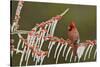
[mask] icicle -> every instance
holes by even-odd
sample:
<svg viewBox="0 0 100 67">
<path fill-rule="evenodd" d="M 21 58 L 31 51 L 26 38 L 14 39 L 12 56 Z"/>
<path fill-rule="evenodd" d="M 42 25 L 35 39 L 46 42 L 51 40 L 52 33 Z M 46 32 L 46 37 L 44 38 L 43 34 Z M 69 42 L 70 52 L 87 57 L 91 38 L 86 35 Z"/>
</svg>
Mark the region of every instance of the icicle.
<svg viewBox="0 0 100 67">
<path fill-rule="evenodd" d="M 47 29 L 48 25 L 47 23 L 44 28 L 45 29 Z"/>
<path fill-rule="evenodd" d="M 96 55 L 97 53 L 95 49 L 94 56 L 94 60 L 96 57 Z"/>
<path fill-rule="evenodd" d="M 52 41 L 50 41 L 48 46 L 48 50 L 49 49 L 52 43 Z"/>
<path fill-rule="evenodd" d="M 52 42 L 52 43 L 49 50 L 48 55 L 49 58 L 50 54 L 52 48 L 55 43 L 56 42 Z"/>
<path fill-rule="evenodd" d="M 78 62 L 80 62 L 80 58 L 78 58 Z"/>
<path fill-rule="evenodd" d="M 31 29 L 35 31 L 31 31 L 31 32 L 33 35 L 32 36 L 28 34 L 27 39 L 27 43 L 31 45 L 31 44 L 33 41 L 33 39 L 35 35 L 37 28 L 38 27 L 35 27 Z"/>
<path fill-rule="evenodd" d="M 32 54 L 31 54 L 33 58 L 34 56 L 33 52 Z"/>
<path fill-rule="evenodd" d="M 30 55 L 31 51 L 30 49 L 27 55 L 26 63 L 26 67 L 27 66 Z"/>
<path fill-rule="evenodd" d="M 85 60 L 88 53 L 89 49 L 91 46 L 92 45 L 89 45 L 86 50 L 85 54 L 84 59 Z"/>
<path fill-rule="evenodd" d="M 34 38 L 32 44 L 33 46 L 34 44 L 34 49 L 35 51 L 36 47 L 39 43 L 39 38 L 35 35 L 34 34 Z M 37 33 L 40 35 L 41 27 Z"/>
<path fill-rule="evenodd" d="M 60 45 L 60 41 L 57 45 L 54 56 L 55 59 L 56 57 L 57 51 Z"/>
<path fill-rule="evenodd" d="M 47 32 L 43 31 L 42 36 L 41 42 L 40 45 L 40 51 L 42 46 L 43 45 L 45 33 Z M 45 29 L 47 27 L 46 25 Z"/>
<path fill-rule="evenodd" d="M 36 46 L 40 46 L 41 40 L 43 33 L 41 32 L 42 28 L 40 27 L 39 31 L 37 33 L 39 34 L 39 38 L 38 36 L 35 36 L 36 38 L 35 48 L 34 48 L 35 50 Z"/>
<path fill-rule="evenodd" d="M 62 56 L 64 57 L 65 51 L 67 47 L 67 45 L 65 45 Z"/>
<path fill-rule="evenodd" d="M 47 32 L 43 31 L 40 39 L 41 40 L 40 47 L 40 51 L 42 46 L 43 45 L 44 39 L 44 37 L 46 33 Z M 46 29 L 48 25 L 46 25 L 45 28 Z"/>
<path fill-rule="evenodd" d="M 61 51 L 64 45 L 63 43 L 60 48 L 57 56 L 56 63 L 57 64 L 59 57 Z"/>
<path fill-rule="evenodd" d="M 84 43 L 81 43 L 79 47 L 78 45 L 77 52 L 78 59 L 80 59 L 83 54 L 85 50 L 86 46 L 84 46 Z"/>
<path fill-rule="evenodd" d="M 22 44 L 22 48 L 24 48 L 24 41 Z"/>
<path fill-rule="evenodd" d="M 32 45 L 33 41 L 35 37 L 34 35 L 32 36 L 31 37 L 29 43 L 29 45 Z"/>
<path fill-rule="evenodd" d="M 36 41 L 34 45 L 34 50 L 35 50 L 38 43 L 38 37 L 36 37 Z"/>
<path fill-rule="evenodd" d="M 26 49 L 26 47 L 25 45 L 23 52 L 21 56 L 20 63 L 19 65 L 21 66 L 23 59 Z"/>
<path fill-rule="evenodd" d="M 36 57 L 36 61 L 35 65 L 37 65 L 38 61 L 37 58 L 38 60 L 38 54 Z"/>
<path fill-rule="evenodd" d="M 52 33 L 54 34 L 54 33 L 58 20 L 56 20 L 53 22 L 54 24 Z"/>
<path fill-rule="evenodd" d="M 25 61 L 26 61 L 28 54 L 26 53 L 28 53 L 26 49 Z"/>
<path fill-rule="evenodd" d="M 77 56 L 75 56 L 74 61 L 75 63 L 77 59 Z M 77 60 L 80 61 L 80 59 Z"/>
<path fill-rule="evenodd" d="M 36 57 L 36 52 L 33 58 L 33 61 L 35 61 Z"/>
<path fill-rule="evenodd" d="M 34 36 L 33 40 L 31 45 L 33 46 L 35 43 L 36 36 Z M 37 46 L 34 46 L 34 51 L 36 47 Z"/>
<path fill-rule="evenodd" d="M 38 40 L 38 44 L 40 44 L 41 39 L 42 35 L 41 32 L 42 28 L 39 28 L 38 32 L 37 32 L 39 35 L 39 37 L 35 36 Z"/>
<path fill-rule="evenodd" d="M 34 44 L 34 50 L 36 50 L 36 47 L 40 45 L 38 45 L 39 41 L 39 38 L 37 37 L 36 36 L 35 41 L 33 44 Z"/>
<path fill-rule="evenodd" d="M 93 45 L 91 45 L 88 58 L 90 58 L 91 53 L 92 51 Z"/>
<path fill-rule="evenodd" d="M 46 32 L 44 31 L 42 32 L 41 33 L 39 40 L 39 44 L 38 42 L 39 46 L 39 50 L 41 50 L 44 40 L 44 37 Z M 47 26 L 47 24 L 45 27 L 46 30 Z"/>
<path fill-rule="evenodd" d="M 41 42 L 41 39 L 42 35 L 41 33 L 39 39 L 37 36 L 38 41 L 37 45 L 40 46 Z"/>
<path fill-rule="evenodd" d="M 50 35 L 52 35 L 53 25 L 55 23 L 51 23 L 50 31 Z"/>
<path fill-rule="evenodd" d="M 28 34 L 27 38 L 27 42 L 28 44 L 26 45 L 32 45 L 30 43 L 32 38 L 33 37 Z M 25 59 L 26 61 L 28 54 L 29 50 L 29 46 L 26 51 L 26 54 Z"/>
<path fill-rule="evenodd" d="M 54 35 L 55 28 L 57 24 L 57 21 L 59 20 L 54 20 L 52 24 L 53 24 L 52 31 L 51 35 Z"/>
<path fill-rule="evenodd" d="M 14 29 L 17 24 L 15 23 L 17 22 L 13 22 L 13 24 L 11 28 L 11 31 L 14 32 L 15 30 Z"/>
<path fill-rule="evenodd" d="M 31 35 L 27 35 L 31 38 L 27 39 L 28 41 L 29 44 L 30 42 L 30 46 L 31 45 L 35 37 L 36 32 L 37 28 L 38 27 L 34 27 L 31 32 L 33 34 Z M 33 32 L 33 30 L 34 30 L 34 31 Z M 28 37 L 27 36 L 27 38 L 28 38 Z"/>
<path fill-rule="evenodd" d="M 13 57 L 14 47 L 13 43 L 14 41 L 12 38 L 11 43 L 13 45 L 10 46 L 11 50 L 10 53 L 11 57 Z"/>
<path fill-rule="evenodd" d="M 39 57 L 42 57 L 37 55 L 36 61 L 39 62 L 41 58 Z"/>
<path fill-rule="evenodd" d="M 30 41 L 31 36 L 28 34 L 27 39 L 27 43 L 31 42 Z"/>
<path fill-rule="evenodd" d="M 28 45 L 28 49 L 27 47 L 26 53 L 25 60 L 27 59 L 29 51 L 30 50 L 29 47 L 31 45 L 29 41 Z"/>
<path fill-rule="evenodd" d="M 37 61 L 33 60 L 35 61 L 35 65 L 37 65 L 37 63 L 41 60 L 41 56 L 38 56 L 37 53 L 35 54 L 36 60 Z"/>
<path fill-rule="evenodd" d="M 25 61 L 27 61 L 29 52 L 28 49 L 26 50 Z"/>
<path fill-rule="evenodd" d="M 40 56 L 38 56 L 37 61 L 38 63 L 40 60 Z"/>
<path fill-rule="evenodd" d="M 73 51 L 72 51 L 70 59 L 70 63 L 71 62 L 73 55 Z"/>
<path fill-rule="evenodd" d="M 34 55 L 33 62 L 34 62 L 36 58 L 35 57 Z"/>
<path fill-rule="evenodd" d="M 47 30 L 46 36 L 48 36 L 50 29 L 52 24 L 50 23 Z"/>
<path fill-rule="evenodd" d="M 43 38 L 42 38 L 39 50 L 41 50 L 44 40 Z"/>
<path fill-rule="evenodd" d="M 35 60 L 35 54 L 36 53 L 32 54 L 32 59 L 34 63 Z"/>
<path fill-rule="evenodd" d="M 42 56 L 41 59 L 40 65 L 42 65 L 43 61 L 45 57 L 46 56 Z"/>
<path fill-rule="evenodd" d="M 28 59 L 30 55 L 31 51 L 28 46 L 26 53 L 25 59 L 28 63 Z M 34 45 L 30 43 L 35 40 L 33 39 L 35 38 L 30 38 L 33 40 L 31 41 L 30 41 L 28 45 Z"/>
<path fill-rule="evenodd" d="M 49 27 L 46 23 L 45 30 L 47 30 L 47 26 L 48 27 Z M 45 33 L 45 37 L 47 33 L 47 31 Z"/>
<path fill-rule="evenodd" d="M 36 59 L 35 65 L 37 65 L 38 61 Z"/>
<path fill-rule="evenodd" d="M 21 39 L 19 39 L 17 47 L 17 51 L 18 50 L 21 43 Z M 16 55 L 18 53 L 16 50 Z"/>
<path fill-rule="evenodd" d="M 11 56 L 13 57 L 13 49 L 11 52 Z"/>
<path fill-rule="evenodd" d="M 67 60 L 68 55 L 71 49 L 71 47 L 69 47 L 66 55 L 65 60 Z"/>
</svg>

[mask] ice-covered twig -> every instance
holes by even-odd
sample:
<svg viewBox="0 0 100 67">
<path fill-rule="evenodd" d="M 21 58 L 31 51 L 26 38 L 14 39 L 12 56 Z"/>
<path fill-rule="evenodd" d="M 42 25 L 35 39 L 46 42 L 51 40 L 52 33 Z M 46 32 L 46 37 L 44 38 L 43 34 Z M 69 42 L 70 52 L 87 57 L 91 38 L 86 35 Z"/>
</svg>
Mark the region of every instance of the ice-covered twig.
<svg viewBox="0 0 100 67">
<path fill-rule="evenodd" d="M 21 30 L 15 30 L 17 31 L 11 32 L 12 35 L 17 34 L 27 34 L 31 31 Z"/>
<path fill-rule="evenodd" d="M 62 16 L 66 14 L 69 10 L 69 8 L 68 8 L 61 14 L 59 15 Z"/>
<path fill-rule="evenodd" d="M 17 30 L 19 25 L 18 26 L 18 22 L 20 18 L 20 13 L 23 6 L 24 1 L 23 3 L 23 1 L 19 1 L 18 4 L 16 11 L 16 15 L 15 16 L 14 21 L 11 28 L 11 32 L 13 32 Z"/>
</svg>

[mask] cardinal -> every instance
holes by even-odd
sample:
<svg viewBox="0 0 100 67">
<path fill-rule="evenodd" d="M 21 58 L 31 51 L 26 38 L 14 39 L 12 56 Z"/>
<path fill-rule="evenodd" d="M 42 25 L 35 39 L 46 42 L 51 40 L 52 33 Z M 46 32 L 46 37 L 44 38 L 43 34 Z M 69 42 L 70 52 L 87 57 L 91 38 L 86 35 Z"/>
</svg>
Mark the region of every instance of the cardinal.
<svg viewBox="0 0 100 67">
<path fill-rule="evenodd" d="M 68 26 L 68 37 L 71 41 L 71 44 L 74 57 L 75 56 L 77 56 L 77 50 L 80 40 L 80 38 L 78 30 L 74 21 L 72 21 Z"/>
</svg>

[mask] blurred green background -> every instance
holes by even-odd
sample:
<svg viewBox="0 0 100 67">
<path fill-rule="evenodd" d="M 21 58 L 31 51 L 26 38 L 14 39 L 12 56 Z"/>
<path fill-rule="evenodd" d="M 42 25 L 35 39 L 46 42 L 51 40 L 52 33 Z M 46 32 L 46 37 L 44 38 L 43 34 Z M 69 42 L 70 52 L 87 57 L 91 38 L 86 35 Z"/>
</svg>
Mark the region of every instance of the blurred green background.
<svg viewBox="0 0 100 67">
<path fill-rule="evenodd" d="M 60 38 L 63 37 L 66 41 L 67 37 L 67 28 L 68 24 L 72 21 L 75 21 L 77 25 L 78 30 L 79 30 L 81 42 L 89 39 L 92 40 L 96 39 L 96 6 L 90 5 L 83 5 L 67 4 L 50 3 L 34 2 L 24 2 L 24 6 L 23 7 L 20 15 L 21 17 L 20 22 L 19 20 L 19 25 L 20 25 L 19 29 L 24 30 L 30 30 L 38 23 L 42 23 L 40 22 L 45 21 L 53 17 L 54 16 L 61 14 L 66 8 L 70 8 L 70 9 L 67 14 L 64 15 L 57 25 L 55 31 L 54 35 Z M 11 1 L 11 24 L 14 19 L 17 6 L 18 2 L 19 1 Z M 20 57 L 21 54 L 14 54 L 13 58 L 11 58 L 11 65 L 19 65 Z M 48 59 L 46 58 L 43 63 L 44 64 L 55 64 L 55 59 L 51 58 L 54 56 L 52 56 Z M 16 47 L 18 40 L 18 39 L 17 35 L 14 35 L 10 37 L 13 38 L 17 41 L 14 43 Z M 67 63 L 65 62 L 63 57 L 60 57 L 59 61 L 57 62 L 62 63 Z M 30 58 L 29 65 L 35 64 L 34 63 L 34 61 L 33 63 L 32 58 Z M 96 59 L 95 60 L 91 59 L 87 59 L 86 61 L 95 61 Z M 26 35 L 22 35 L 25 37 L 26 39 Z M 23 62 L 23 65 L 25 65 L 25 62 Z M 55 50 L 55 46 L 54 48 L 52 50 Z M 52 55 L 52 51 L 51 52 Z"/>
</svg>

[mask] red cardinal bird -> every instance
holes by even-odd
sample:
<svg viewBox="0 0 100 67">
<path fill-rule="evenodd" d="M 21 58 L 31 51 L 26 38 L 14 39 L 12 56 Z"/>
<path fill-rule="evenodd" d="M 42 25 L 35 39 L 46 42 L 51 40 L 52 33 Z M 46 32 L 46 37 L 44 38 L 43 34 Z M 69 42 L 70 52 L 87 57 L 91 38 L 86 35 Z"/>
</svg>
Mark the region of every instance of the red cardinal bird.
<svg viewBox="0 0 100 67">
<path fill-rule="evenodd" d="M 69 24 L 68 29 L 68 37 L 71 41 L 72 45 L 71 44 L 73 51 L 73 55 L 76 56 L 77 56 L 77 48 L 80 40 L 79 33 L 76 26 L 74 21 L 73 21 Z"/>
</svg>

